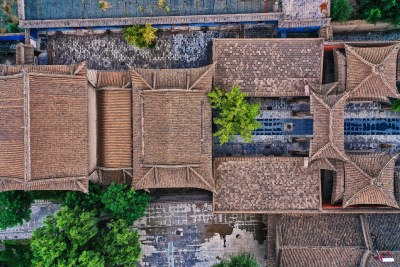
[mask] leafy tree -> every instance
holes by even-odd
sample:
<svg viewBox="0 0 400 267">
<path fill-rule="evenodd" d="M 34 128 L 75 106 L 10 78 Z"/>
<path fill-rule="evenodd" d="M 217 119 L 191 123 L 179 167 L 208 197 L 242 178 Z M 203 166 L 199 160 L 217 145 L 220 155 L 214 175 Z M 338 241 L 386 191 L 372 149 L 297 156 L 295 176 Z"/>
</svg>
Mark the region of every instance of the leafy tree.
<svg viewBox="0 0 400 267">
<path fill-rule="evenodd" d="M 367 21 L 371 23 L 375 24 L 379 21 L 387 21 L 395 25 L 400 25 L 400 0 L 360 0 L 358 7 L 358 17 Z"/>
<path fill-rule="evenodd" d="M 101 211 L 102 207 L 101 198 L 103 194 L 101 188 L 97 185 L 91 182 L 89 184 L 89 194 L 86 194 L 82 192 L 78 191 L 69 191 L 66 196 L 65 199 L 65 204 L 68 208 L 73 209 L 77 206 L 81 208 L 84 211 L 88 211 L 95 210 L 99 212 Z"/>
<path fill-rule="evenodd" d="M 347 21 L 350 17 L 352 9 L 351 5 L 349 4 L 348 0 L 337 0 L 333 2 L 332 9 L 332 16 L 333 20 L 343 22 L 343 21 Z"/>
<path fill-rule="evenodd" d="M 230 139 L 234 140 L 236 134 L 240 133 L 240 136 L 247 142 L 251 142 L 252 138 L 252 132 L 257 128 L 261 127 L 261 123 L 255 119 L 260 113 L 259 111 L 260 105 L 259 103 L 255 104 L 249 104 L 245 99 L 248 95 L 245 93 L 241 93 L 238 86 L 234 86 L 230 92 L 224 94 L 217 88 L 208 94 L 209 100 L 212 105 L 212 108 L 220 110 L 219 117 L 214 118 L 213 122 L 221 127 L 219 129 L 213 136 L 219 136 L 220 143 L 221 145 L 225 143 Z"/>
<path fill-rule="evenodd" d="M 157 29 L 152 27 L 152 25 L 148 23 L 149 24 L 143 25 L 134 25 L 130 27 L 123 28 L 123 32 L 125 37 L 125 40 L 130 44 L 139 47 L 140 49 L 145 48 L 154 48 L 155 46 L 155 41 L 157 38 L 155 34 L 157 30 Z"/>
<path fill-rule="evenodd" d="M 392 105 L 392 109 L 391 110 L 399 112 L 400 110 L 400 99 L 396 99 L 390 104 Z"/>
<path fill-rule="evenodd" d="M 64 207 L 53 216 L 49 215 L 44 222 L 44 226 L 35 230 L 33 234 L 31 247 L 33 252 L 33 258 L 32 262 L 34 266 L 91 266 L 95 267 L 108 266 L 134 266 L 140 257 L 141 253 L 140 243 L 137 231 L 132 231 L 124 220 L 120 220 L 108 222 L 96 216 L 95 209 L 89 212 L 83 211 L 78 207 L 71 209 Z"/>
<path fill-rule="evenodd" d="M 31 266 L 32 254 L 30 247 L 30 240 L 7 240 L 2 243 L 5 247 L 4 251 L 0 252 L 0 266 L 5 266 L 2 263 L 6 266 L 13 267 L 22 267 Z"/>
<path fill-rule="evenodd" d="M 104 212 L 112 216 L 117 219 L 125 219 L 128 225 L 132 225 L 134 221 L 143 216 L 144 213 L 150 199 L 150 196 L 146 193 L 140 193 L 136 192 L 133 188 L 128 189 L 126 185 L 116 184 L 112 183 L 108 188 L 106 192 L 102 198 L 102 202 L 104 205 Z"/>
<path fill-rule="evenodd" d="M 34 201 L 32 196 L 29 192 L 21 191 L 9 191 L 5 192 L 0 192 L 0 228 L 4 230 L 9 227 L 12 227 L 21 224 L 22 225 L 24 220 L 29 222 L 31 211 L 31 205 Z"/>
<path fill-rule="evenodd" d="M 107 233 L 103 234 L 104 238 L 104 242 L 107 244 L 104 248 L 104 252 L 106 256 L 107 262 L 112 262 L 118 265 L 129 266 L 136 266 L 135 263 L 140 259 L 141 255 L 141 249 L 140 242 L 137 231 L 132 231 L 125 220 L 120 219 L 109 223 L 110 229 Z"/>
<path fill-rule="evenodd" d="M 249 254 L 245 253 L 241 253 L 236 256 L 231 256 L 229 260 L 221 260 L 221 262 L 213 266 L 216 267 L 258 267 L 260 266 L 254 257 L 253 257 Z"/>
</svg>

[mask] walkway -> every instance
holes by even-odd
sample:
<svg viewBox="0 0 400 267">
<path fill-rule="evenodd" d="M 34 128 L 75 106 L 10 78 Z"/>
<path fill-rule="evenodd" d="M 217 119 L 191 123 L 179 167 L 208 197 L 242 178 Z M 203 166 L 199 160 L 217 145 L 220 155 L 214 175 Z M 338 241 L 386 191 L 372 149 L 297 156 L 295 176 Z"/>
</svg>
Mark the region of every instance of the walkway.
<svg viewBox="0 0 400 267">
<path fill-rule="evenodd" d="M 267 246 L 266 236 L 267 238 L 266 216 L 254 215 L 212 215 L 212 201 L 196 201 L 189 200 L 176 202 L 160 202 L 150 204 L 144 217 L 134 223 L 134 228 L 138 229 L 142 244 L 142 259 L 139 266 L 189 266 L 193 267 L 200 266 L 208 267 L 216 263 L 222 258 L 226 258 L 230 255 L 242 252 L 251 252 L 262 266 L 266 266 Z"/>
<path fill-rule="evenodd" d="M 28 222 L 23 223 L 25 224 L 13 227 L 6 230 L 0 230 L 0 240 L 4 240 L 6 239 L 10 240 L 15 239 L 29 239 L 32 235 L 35 229 L 43 226 L 43 221 L 47 215 L 52 214 L 60 210 L 60 205 L 52 203 L 48 201 L 38 200 L 32 206 L 31 220 Z"/>
</svg>

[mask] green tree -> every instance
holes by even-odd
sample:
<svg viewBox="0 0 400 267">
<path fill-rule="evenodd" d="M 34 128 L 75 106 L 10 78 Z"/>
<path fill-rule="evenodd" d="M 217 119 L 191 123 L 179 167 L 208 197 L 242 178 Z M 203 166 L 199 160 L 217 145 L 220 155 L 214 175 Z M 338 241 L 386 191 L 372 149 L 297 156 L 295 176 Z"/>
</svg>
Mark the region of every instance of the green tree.
<svg viewBox="0 0 400 267">
<path fill-rule="evenodd" d="M 65 204 L 68 208 L 73 209 L 77 206 L 81 208 L 84 211 L 90 211 L 95 210 L 99 212 L 101 212 L 102 208 L 102 204 L 101 199 L 103 193 L 100 187 L 94 183 L 90 182 L 89 185 L 89 194 L 86 194 L 82 192 L 78 191 L 69 191 L 66 196 L 65 199 Z"/>
<path fill-rule="evenodd" d="M 214 267 L 258 267 L 260 266 L 254 257 L 247 253 L 242 253 L 235 256 L 231 256 L 229 260 L 221 260 L 221 262 L 217 264 L 214 265 Z"/>
<path fill-rule="evenodd" d="M 136 262 L 140 259 L 141 255 L 141 249 L 140 242 L 137 231 L 132 231 L 125 220 L 120 219 L 112 222 L 109 224 L 110 228 L 109 232 L 103 233 L 105 245 L 104 250 L 105 255 L 108 262 L 112 262 L 118 265 L 129 266 L 136 266 Z"/>
<path fill-rule="evenodd" d="M 348 0 L 337 0 L 333 2 L 332 9 L 332 16 L 333 20 L 343 22 L 343 21 L 347 21 L 350 17 L 352 9 L 351 5 L 349 4 Z"/>
<path fill-rule="evenodd" d="M 31 266 L 32 254 L 30 247 L 30 240 L 7 240 L 2 243 L 5 247 L 5 250 L 0 252 L 0 266 L 5 266 L 1 264 L 11 267 L 22 267 Z"/>
<path fill-rule="evenodd" d="M 386 21 L 391 23 L 394 25 L 400 25 L 400 0 L 360 0 L 358 7 L 358 18 L 364 19 L 370 23 L 376 24 L 379 21 Z"/>
<path fill-rule="evenodd" d="M 399 112 L 400 110 L 400 99 L 394 99 L 396 100 L 392 101 L 391 106 L 392 104 L 392 108 L 391 110 Z"/>
<path fill-rule="evenodd" d="M 234 86 L 230 92 L 224 94 L 217 88 L 208 94 L 209 100 L 212 105 L 212 108 L 219 110 L 219 116 L 213 119 L 214 123 L 220 126 L 218 131 L 213 136 L 218 136 L 221 145 L 225 143 L 230 139 L 234 140 L 236 134 L 240 133 L 240 136 L 247 142 L 251 142 L 252 138 L 252 132 L 261 126 L 261 123 L 254 119 L 260 114 L 259 109 L 261 104 L 249 104 L 245 99 L 248 95 L 245 93 L 241 93 L 238 86 Z"/>
<path fill-rule="evenodd" d="M 125 219 L 128 225 L 132 225 L 134 221 L 143 216 L 144 213 L 150 199 L 149 194 L 145 193 L 138 193 L 132 188 L 128 189 L 126 185 L 117 185 L 113 183 L 108 187 L 106 193 L 102 197 L 102 202 L 104 205 L 104 213 L 112 216 L 117 219 Z"/>
<path fill-rule="evenodd" d="M 21 224 L 22 225 L 24 220 L 29 222 L 31 211 L 31 205 L 34 201 L 32 196 L 29 192 L 21 191 L 9 191 L 5 192 L 0 192 L 0 228 L 4 230 L 9 227 L 12 227 Z"/>
<path fill-rule="evenodd" d="M 130 44 L 136 46 L 141 49 L 144 48 L 154 48 L 155 46 L 155 41 L 157 38 L 155 32 L 156 34 L 157 29 L 152 27 L 152 25 L 148 23 L 149 24 L 143 25 L 134 25 L 130 27 L 127 27 L 123 28 L 123 32 L 125 37 L 125 40 Z"/>
<path fill-rule="evenodd" d="M 132 231 L 124 220 L 110 221 L 98 217 L 95 210 L 88 212 L 83 211 L 78 207 L 71 209 L 64 207 L 53 216 L 51 215 L 44 220 L 44 226 L 35 230 L 33 234 L 31 246 L 33 254 L 32 266 L 91 266 L 95 267 L 108 266 L 134 266 L 139 259 L 141 254 L 140 242 L 137 231 Z"/>
</svg>

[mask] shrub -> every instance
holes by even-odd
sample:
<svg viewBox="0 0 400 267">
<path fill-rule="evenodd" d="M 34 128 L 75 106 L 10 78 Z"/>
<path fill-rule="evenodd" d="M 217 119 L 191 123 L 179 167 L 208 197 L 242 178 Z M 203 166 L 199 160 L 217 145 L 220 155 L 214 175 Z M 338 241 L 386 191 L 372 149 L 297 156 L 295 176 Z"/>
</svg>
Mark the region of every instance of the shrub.
<svg viewBox="0 0 400 267">
<path fill-rule="evenodd" d="M 333 20 L 343 22 L 343 21 L 347 21 L 350 17 L 352 8 L 348 1 L 349 0 L 337 0 L 333 3 L 332 8 L 332 16 Z"/>
<path fill-rule="evenodd" d="M 165 0 L 158 0 L 157 5 L 158 3 L 158 7 L 161 11 L 164 7 L 165 5 Z"/>
<path fill-rule="evenodd" d="M 101 188 L 97 185 L 91 182 L 89 184 L 89 194 L 86 194 L 82 192 L 78 191 L 69 191 L 66 196 L 65 199 L 65 204 L 68 208 L 73 209 L 77 206 L 81 208 L 84 211 L 89 211 L 96 210 L 97 212 L 101 212 L 102 207 L 101 198 L 103 194 Z"/>
<path fill-rule="evenodd" d="M 400 99 L 396 99 L 390 104 L 392 105 L 392 109 L 391 110 L 399 112 L 400 110 Z"/>
<path fill-rule="evenodd" d="M 0 266 L 3 266 L 2 263 L 6 263 L 6 265 L 4 266 L 21 267 L 31 266 L 31 262 L 33 255 L 30 246 L 30 240 L 6 240 L 2 243 L 5 247 L 5 250 L 0 252 Z"/>
<path fill-rule="evenodd" d="M 31 205 L 34 201 L 32 196 L 29 192 L 21 191 L 9 191 L 5 192 L 0 192 L 0 228 L 5 230 L 6 228 L 15 226 L 19 224 L 22 225 L 24 220 L 29 222 L 31 211 Z"/>
<path fill-rule="evenodd" d="M 134 221 L 143 216 L 144 213 L 150 199 L 150 196 L 146 193 L 141 193 L 135 192 L 133 188 L 128 189 L 126 185 L 117 185 L 113 183 L 108 187 L 106 193 L 102 197 L 102 202 L 104 205 L 104 212 L 112 216 L 117 219 L 123 219 L 127 221 L 128 225 L 132 225 Z"/>
<path fill-rule="evenodd" d="M 102 0 L 103 1 L 99 1 L 98 3 L 99 7 L 103 10 L 101 11 L 106 11 L 108 9 L 112 7 L 109 2 Z"/>
<path fill-rule="evenodd" d="M 157 30 L 150 25 L 152 24 L 147 24 L 145 25 L 132 25 L 134 26 L 124 28 L 123 31 L 125 38 L 126 42 L 127 40 L 129 44 L 139 47 L 140 49 L 145 48 L 154 48 L 155 46 L 155 41 L 157 37 L 156 37 L 155 33 Z"/>
<path fill-rule="evenodd" d="M 240 133 L 240 136 L 247 142 L 251 142 L 252 138 L 252 132 L 257 128 L 261 127 L 261 123 L 254 119 L 260 114 L 259 109 L 261 104 L 249 104 L 245 99 L 248 95 L 244 93 L 241 93 L 238 87 L 234 86 L 230 92 L 224 94 L 217 88 L 212 92 L 208 93 L 209 100 L 212 105 L 212 108 L 219 110 L 219 116 L 213 119 L 214 123 L 220 126 L 218 131 L 213 135 L 219 137 L 220 144 L 222 145 L 231 139 L 234 140 L 236 134 Z"/>
<path fill-rule="evenodd" d="M 19 28 L 18 25 L 14 24 L 9 24 L 8 27 L 8 32 L 11 33 L 17 33 L 22 32 L 22 29 Z"/>
<path fill-rule="evenodd" d="M 242 253 L 235 256 L 231 256 L 229 260 L 221 260 L 221 262 L 213 266 L 216 267 L 258 267 L 260 266 L 254 257 L 247 253 Z"/>
</svg>

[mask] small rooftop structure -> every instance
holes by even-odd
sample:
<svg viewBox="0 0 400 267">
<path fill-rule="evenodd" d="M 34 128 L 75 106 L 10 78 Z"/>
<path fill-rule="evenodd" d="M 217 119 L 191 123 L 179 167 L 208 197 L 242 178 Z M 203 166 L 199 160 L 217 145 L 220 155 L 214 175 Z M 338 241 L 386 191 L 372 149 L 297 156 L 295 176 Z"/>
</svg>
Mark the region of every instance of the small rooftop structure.
<svg viewBox="0 0 400 267">
<path fill-rule="evenodd" d="M 394 196 L 394 166 L 398 155 L 393 156 L 377 154 L 348 154 L 350 161 L 345 163 L 345 187 L 343 205 L 344 208 L 354 205 L 383 205 L 395 208 L 400 208 Z"/>
<path fill-rule="evenodd" d="M 211 121 L 211 108 L 206 93 L 210 91 L 212 86 L 212 76 L 214 65 L 193 69 L 175 69 L 163 70 L 137 69 L 131 68 L 133 86 L 134 90 L 133 111 L 134 124 L 133 133 L 134 171 L 133 188 L 138 189 L 191 187 L 214 191 L 214 181 L 212 175 L 212 144 Z"/>
<path fill-rule="evenodd" d="M 65 66 L 8 66 L 2 65 L 0 72 L 0 106 L 3 110 L 0 114 L 0 191 L 17 190 L 74 190 L 88 192 L 88 103 L 86 75 L 86 63 Z"/>
<path fill-rule="evenodd" d="M 226 157 L 226 158 L 214 158 L 214 168 L 217 190 L 217 194 L 214 194 L 214 212 L 219 213 L 252 213 L 287 212 L 318 211 L 320 208 L 319 171 L 307 168 L 306 158 L 298 157 Z"/>
<path fill-rule="evenodd" d="M 318 39 L 214 39 L 213 48 L 213 60 L 216 64 L 215 71 L 214 86 L 219 88 L 224 91 L 228 91 L 235 85 L 239 86 L 242 92 L 246 93 L 251 97 L 282 97 L 305 96 L 309 95 L 307 85 L 311 83 L 322 83 L 322 75 L 323 39 Z"/>
<path fill-rule="evenodd" d="M 344 108 L 347 97 L 347 93 L 335 93 L 338 89 L 338 83 L 331 83 L 333 84 L 315 85 L 311 85 L 311 94 L 310 99 L 311 111 L 314 119 L 313 138 L 310 145 L 310 161 L 314 161 L 318 159 L 330 158 L 331 159 L 346 160 L 347 158 L 344 151 Z"/>
<path fill-rule="evenodd" d="M 347 91 L 349 95 L 348 101 L 378 101 L 389 102 L 388 97 L 398 98 L 399 94 L 396 85 L 397 75 L 398 55 L 400 44 L 391 42 L 366 42 L 362 43 L 344 43 L 345 49 L 334 49 L 335 73 L 335 78 L 339 83 L 340 91 Z"/>
</svg>

